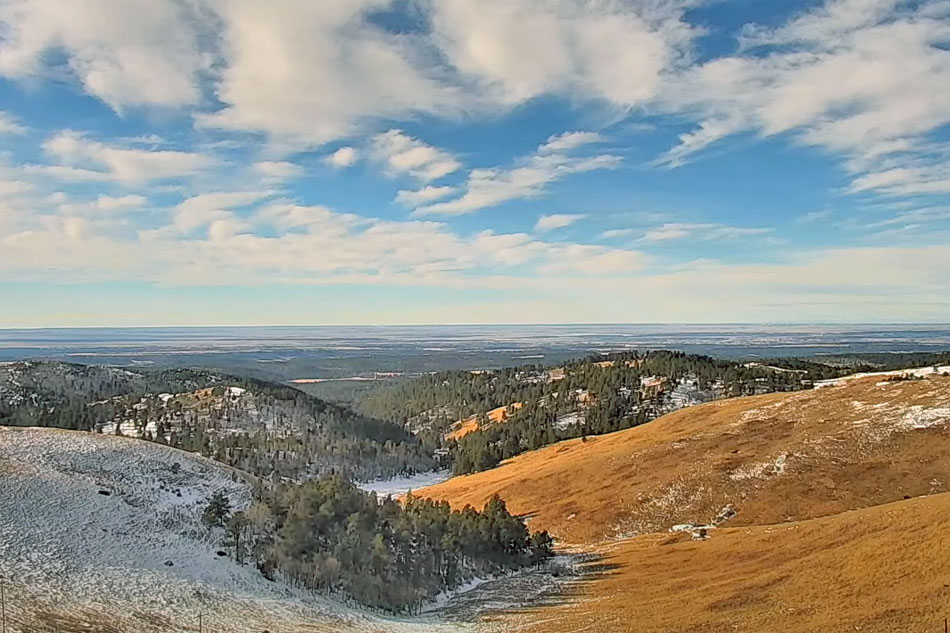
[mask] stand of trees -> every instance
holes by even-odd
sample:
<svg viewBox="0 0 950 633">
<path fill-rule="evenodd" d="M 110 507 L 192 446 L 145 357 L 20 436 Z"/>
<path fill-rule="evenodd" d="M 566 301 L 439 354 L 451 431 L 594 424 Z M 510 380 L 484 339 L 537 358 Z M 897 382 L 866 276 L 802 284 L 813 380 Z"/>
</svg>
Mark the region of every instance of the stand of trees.
<svg viewBox="0 0 950 633">
<path fill-rule="evenodd" d="M 485 427 L 466 435 L 451 445 L 453 460 L 453 474 L 458 475 L 476 472 L 493 468 L 504 460 L 522 453 L 564 440 L 591 435 L 600 435 L 642 424 L 654 417 L 646 407 L 631 413 L 629 409 L 630 405 L 619 398 L 597 402 L 584 411 L 585 419 L 584 424 L 562 425 L 557 424 L 558 412 L 538 405 L 537 401 L 530 402 L 516 411 L 503 423 Z"/>
<path fill-rule="evenodd" d="M 502 500 L 494 496 L 480 513 L 469 506 L 460 511 L 452 510 L 448 503 L 409 496 L 401 503 L 365 492 L 341 477 L 332 476 L 296 484 L 281 484 L 260 489 L 248 510 L 229 514 L 227 499 L 211 497 L 203 514 L 207 524 L 224 526 L 226 547 L 239 563 L 254 563 L 266 577 L 280 579 L 316 592 L 348 596 L 365 605 L 397 613 L 411 613 L 443 590 L 452 589 L 473 578 L 539 564 L 552 555 L 552 540 L 546 532 L 530 533 L 522 520 L 510 514 Z"/>
</svg>

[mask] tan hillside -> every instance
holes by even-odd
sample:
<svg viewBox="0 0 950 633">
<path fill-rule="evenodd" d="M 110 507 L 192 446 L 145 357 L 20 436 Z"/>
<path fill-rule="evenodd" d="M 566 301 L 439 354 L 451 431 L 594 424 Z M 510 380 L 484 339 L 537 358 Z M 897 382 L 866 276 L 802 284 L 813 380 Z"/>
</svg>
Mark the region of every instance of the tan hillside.
<svg viewBox="0 0 950 633">
<path fill-rule="evenodd" d="M 460 439 L 466 435 L 479 429 L 478 415 L 473 415 L 453 423 L 452 427 L 445 437 L 449 440 L 456 440 Z M 509 412 L 521 408 L 522 403 L 518 402 L 506 406 L 498 407 L 487 412 L 488 420 L 493 424 L 504 422 L 508 416 Z"/>
<path fill-rule="evenodd" d="M 926 633 L 943 631 L 944 619 L 950 612 L 950 494 L 940 494 L 795 523 L 715 530 L 709 540 L 672 543 L 670 534 L 647 535 L 614 544 L 597 564 L 608 568 L 598 580 L 580 582 L 558 604 L 505 615 L 486 623 L 485 629 L 534 633 L 735 633 L 839 633 L 859 631 L 874 633 Z"/>
<path fill-rule="evenodd" d="M 530 515 L 533 529 L 548 529 L 566 543 L 585 543 L 666 530 L 678 523 L 710 523 L 730 503 L 739 513 L 726 523 L 729 527 L 772 524 L 802 520 L 950 490 L 950 378 L 934 375 L 919 380 L 892 382 L 870 377 L 819 390 L 727 400 L 680 410 L 643 426 L 603 436 L 567 441 L 513 458 L 492 470 L 450 480 L 417 493 L 450 501 L 455 507 L 470 504 L 481 507 L 492 494 L 499 493 L 514 512 Z"/>
</svg>

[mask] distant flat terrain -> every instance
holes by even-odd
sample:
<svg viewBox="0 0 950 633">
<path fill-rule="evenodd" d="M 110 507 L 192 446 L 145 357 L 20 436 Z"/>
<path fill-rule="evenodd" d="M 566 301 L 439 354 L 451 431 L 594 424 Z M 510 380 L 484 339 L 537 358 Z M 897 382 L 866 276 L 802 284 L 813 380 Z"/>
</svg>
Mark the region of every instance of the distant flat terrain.
<svg viewBox="0 0 950 633">
<path fill-rule="evenodd" d="M 491 368 L 531 363 L 552 364 L 598 352 L 633 350 L 673 349 L 725 358 L 758 358 L 817 355 L 827 357 L 849 353 L 919 351 L 942 351 L 950 348 L 950 325 L 775 325 L 711 324 L 596 324 L 562 325 L 531 325 L 362 326 L 282 327 L 199 327 L 0 329 L 0 360 L 49 359 L 144 368 L 201 367 L 276 381 L 374 376 L 374 372 L 412 374 L 441 370 Z M 328 390 L 340 387 L 332 384 L 312 383 Z M 385 385 L 392 376 L 369 385 Z"/>
</svg>

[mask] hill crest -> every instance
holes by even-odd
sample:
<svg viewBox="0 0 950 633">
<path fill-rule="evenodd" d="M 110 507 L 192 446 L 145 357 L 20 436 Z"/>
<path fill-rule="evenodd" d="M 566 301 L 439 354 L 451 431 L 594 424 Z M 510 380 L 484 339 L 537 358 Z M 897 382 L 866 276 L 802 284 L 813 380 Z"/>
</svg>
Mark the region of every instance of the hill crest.
<svg viewBox="0 0 950 633">
<path fill-rule="evenodd" d="M 454 478 L 417 493 L 477 508 L 495 492 L 503 496 L 513 511 L 531 516 L 533 529 L 547 529 L 567 543 L 587 543 L 667 530 L 676 523 L 709 523 L 728 505 L 738 510 L 728 526 L 773 524 L 828 515 L 905 498 L 950 491 L 950 457 L 944 449 L 950 423 L 950 378 L 935 375 L 920 379 L 882 382 L 874 378 L 859 379 L 823 389 L 719 401 L 677 411 L 642 426 L 601 436 L 566 441 L 512 458 L 493 470 Z"/>
</svg>

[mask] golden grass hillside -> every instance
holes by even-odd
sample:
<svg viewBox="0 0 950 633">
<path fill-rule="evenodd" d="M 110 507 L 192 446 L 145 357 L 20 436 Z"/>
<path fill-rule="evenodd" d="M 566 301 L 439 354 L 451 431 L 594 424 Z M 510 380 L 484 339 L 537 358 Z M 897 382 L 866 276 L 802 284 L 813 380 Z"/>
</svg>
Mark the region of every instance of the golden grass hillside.
<svg viewBox="0 0 950 633">
<path fill-rule="evenodd" d="M 640 427 L 598 437 L 566 441 L 512 459 L 489 471 L 455 478 L 416 494 L 448 500 L 455 506 L 482 506 L 493 493 L 501 494 L 513 512 L 529 515 L 533 529 L 548 529 L 563 542 L 579 544 L 667 530 L 677 523 L 708 523 L 728 504 L 739 513 L 726 524 L 731 527 L 798 521 L 950 490 L 950 377 L 932 376 L 919 380 L 890 383 L 871 377 L 824 389 L 719 401 L 675 412 Z"/>
<path fill-rule="evenodd" d="M 868 633 L 920 633 L 941 631 L 950 609 L 950 494 L 940 494 L 795 523 L 714 530 L 708 540 L 671 543 L 670 534 L 646 535 L 616 543 L 606 549 L 600 564 L 612 569 L 595 582 L 579 582 L 573 594 L 557 605 L 506 614 L 485 623 L 485 629 L 534 633 L 736 633 L 839 633 L 861 631 Z"/>
</svg>

